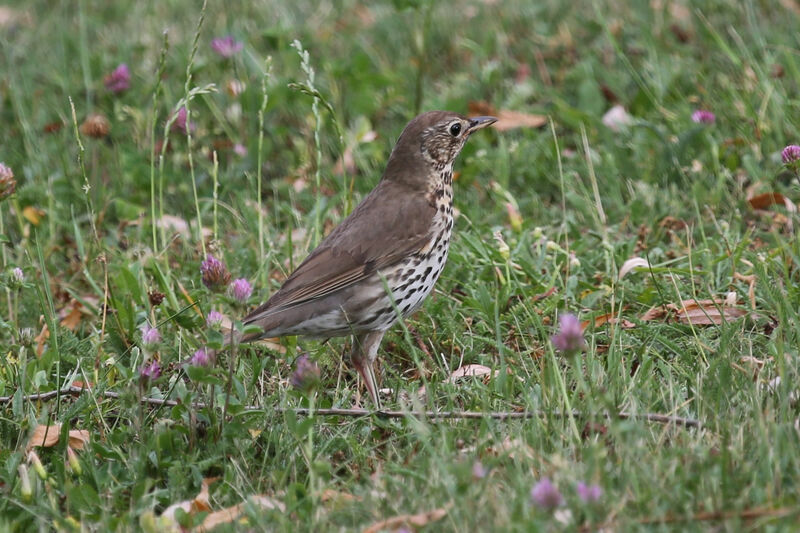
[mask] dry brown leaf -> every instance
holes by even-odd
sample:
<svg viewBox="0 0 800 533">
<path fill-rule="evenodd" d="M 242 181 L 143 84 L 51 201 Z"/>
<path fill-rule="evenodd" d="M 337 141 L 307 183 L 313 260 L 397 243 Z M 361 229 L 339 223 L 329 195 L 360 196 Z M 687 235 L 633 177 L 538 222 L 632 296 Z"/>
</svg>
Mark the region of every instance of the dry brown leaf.
<svg viewBox="0 0 800 533">
<path fill-rule="evenodd" d="M 45 323 L 42 328 L 40 332 L 34 339 L 37 345 L 36 351 L 37 357 L 41 357 L 43 353 L 45 344 L 49 337 L 50 333 L 47 324 Z"/>
<path fill-rule="evenodd" d="M 323 503 L 333 502 L 337 504 L 348 503 L 361 500 L 361 498 L 355 496 L 349 493 L 335 490 L 333 489 L 325 489 L 322 493 L 320 498 Z"/>
<path fill-rule="evenodd" d="M 42 218 L 46 215 L 45 211 L 39 208 L 30 205 L 23 208 L 22 213 L 23 217 L 35 226 L 38 226 Z"/>
<path fill-rule="evenodd" d="M 756 280 L 756 276 L 754 274 L 748 275 L 744 275 L 737 272 L 734 274 L 734 278 L 744 282 L 748 283 L 748 297 L 750 301 L 751 307 L 754 311 L 756 309 L 756 305 L 755 294 L 754 288 Z"/>
<path fill-rule="evenodd" d="M 686 300 L 681 303 L 681 307 L 675 306 L 676 316 L 679 322 L 695 325 L 719 325 L 723 323 L 743 316 L 747 313 L 744 309 L 728 305 L 722 300 L 716 299 L 714 300 Z"/>
<path fill-rule="evenodd" d="M 61 310 L 62 317 L 60 323 L 62 326 L 72 331 L 76 330 L 80 324 L 82 315 L 81 309 L 82 305 L 81 303 L 73 299 L 68 307 Z"/>
<path fill-rule="evenodd" d="M 495 377 L 499 371 L 490 369 L 490 368 L 483 365 L 475 364 L 467 364 L 453 371 L 446 382 L 453 383 L 457 380 L 463 377 L 474 377 L 487 375 L 491 377 Z"/>
<path fill-rule="evenodd" d="M 70 430 L 68 434 L 68 446 L 76 450 L 82 450 L 89 441 L 89 432 L 86 430 Z"/>
<path fill-rule="evenodd" d="M 62 424 L 58 423 L 49 426 L 45 425 L 38 425 L 35 429 L 31 437 L 27 446 L 27 451 L 34 447 L 51 447 L 58 443 L 60 435 Z M 68 434 L 68 445 L 74 449 L 79 450 L 83 449 L 90 439 L 88 431 L 84 430 L 70 430 Z"/>
<path fill-rule="evenodd" d="M 35 429 L 27 445 L 26 450 L 29 450 L 34 447 L 52 447 L 58 442 L 61 428 L 61 424 L 55 424 L 53 425 L 38 425 Z"/>
<path fill-rule="evenodd" d="M 650 321 L 663 319 L 667 314 L 668 310 L 663 306 L 657 306 L 650 309 L 641 316 L 639 320 L 646 321 Z"/>
<path fill-rule="evenodd" d="M 189 514 L 205 511 L 210 511 L 209 500 L 209 488 L 212 483 L 219 479 L 219 477 L 203 478 L 200 492 L 193 499 L 182 501 L 171 505 L 161 514 L 161 518 L 165 518 L 177 525 L 177 521 L 175 517 L 177 510 L 180 509 Z"/>
<path fill-rule="evenodd" d="M 615 313 L 608 313 L 597 316 L 592 320 L 588 320 L 581 323 L 582 331 L 585 331 L 588 326 L 593 323 L 595 329 L 596 329 L 606 324 L 618 325 L 624 329 L 631 329 L 637 327 L 634 323 L 626 319 L 619 319 Z"/>
<path fill-rule="evenodd" d="M 210 531 L 218 525 L 232 522 L 239 518 L 243 513 L 248 502 L 253 505 L 263 509 L 276 509 L 285 513 L 285 507 L 282 502 L 270 498 L 262 495 L 256 495 L 248 498 L 247 502 L 238 504 L 218 511 L 212 512 L 205 517 L 202 524 L 192 530 L 199 533 Z"/>
<path fill-rule="evenodd" d="M 547 117 L 543 115 L 531 114 L 517 111 L 507 110 L 497 110 L 487 102 L 479 101 L 469 102 L 469 112 L 470 116 L 487 115 L 494 116 L 499 120 L 491 126 L 498 131 L 505 131 L 520 128 L 537 128 L 543 126 L 547 123 Z"/>
<path fill-rule="evenodd" d="M 773 205 L 786 205 L 785 203 L 787 199 L 781 194 L 776 192 L 768 192 L 749 197 L 748 202 L 751 207 L 755 209 L 765 209 Z"/>
<path fill-rule="evenodd" d="M 672 303 L 659 307 L 652 308 L 642 315 L 641 320 L 646 321 L 658 320 L 664 318 L 673 318 L 682 323 L 696 325 L 719 325 L 723 323 L 743 316 L 748 313 L 745 309 L 736 306 L 736 292 L 729 292 L 725 299 L 720 298 L 699 300 L 691 299 L 684 300 L 676 304 Z"/>
<path fill-rule="evenodd" d="M 622 279 L 626 274 L 639 268 L 650 268 L 650 264 L 646 259 L 639 257 L 634 257 L 625 261 L 619 271 L 618 279 Z"/>
<path fill-rule="evenodd" d="M 555 286 L 554 286 L 544 292 L 540 293 L 539 293 L 533 296 L 532 299 L 533 303 L 541 300 L 547 298 L 555 293 L 557 290 Z"/>
<path fill-rule="evenodd" d="M 159 229 L 163 229 L 167 231 L 171 231 L 179 234 L 183 237 L 188 239 L 191 235 L 190 232 L 189 223 L 184 219 L 180 217 L 171 215 L 164 215 L 156 221 L 156 225 Z"/>
<path fill-rule="evenodd" d="M 6 6 L 0 6 L 0 28 L 7 28 L 19 25 L 31 26 L 33 22 L 31 14 L 26 11 L 24 11 Z"/>
<path fill-rule="evenodd" d="M 438 521 L 445 517 L 452 506 L 452 502 L 445 506 L 445 507 L 414 515 L 400 515 L 387 519 L 379 521 L 364 529 L 362 533 L 377 533 L 384 530 L 396 529 L 402 526 L 412 526 L 417 528 L 422 527 L 432 522 Z"/>
</svg>

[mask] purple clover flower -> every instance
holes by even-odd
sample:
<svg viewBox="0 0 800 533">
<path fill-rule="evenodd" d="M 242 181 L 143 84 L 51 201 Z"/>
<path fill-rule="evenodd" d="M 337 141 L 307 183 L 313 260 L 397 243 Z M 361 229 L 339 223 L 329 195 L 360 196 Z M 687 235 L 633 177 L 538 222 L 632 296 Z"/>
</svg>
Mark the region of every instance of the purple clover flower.
<svg viewBox="0 0 800 533">
<path fill-rule="evenodd" d="M 542 509 L 547 510 L 552 510 L 564 504 L 564 498 L 556 486 L 552 484 L 549 478 L 545 477 L 535 484 L 530 491 L 530 497 L 533 504 Z"/>
<path fill-rule="evenodd" d="M 788 145 L 781 151 L 781 156 L 783 163 L 788 165 L 795 164 L 800 161 L 800 146 L 796 145 Z"/>
<path fill-rule="evenodd" d="M 150 364 L 145 364 L 141 367 L 139 371 L 140 377 L 145 382 L 157 379 L 161 374 L 161 368 L 157 360 L 153 360 Z"/>
<path fill-rule="evenodd" d="M 692 121 L 699 124 L 708 124 L 706 125 L 714 124 L 716 120 L 716 116 L 713 112 L 706 110 L 697 110 L 692 113 L 691 118 Z"/>
<path fill-rule="evenodd" d="M 209 366 L 211 362 L 211 358 L 208 352 L 205 348 L 201 348 L 196 350 L 190 359 L 189 363 L 193 366 Z"/>
<path fill-rule="evenodd" d="M 11 273 L 13 281 L 19 284 L 23 283 L 25 279 L 24 273 L 22 269 L 18 267 L 16 267 L 12 269 Z"/>
<path fill-rule="evenodd" d="M 479 460 L 475 460 L 472 466 L 472 475 L 473 479 L 481 479 L 485 478 L 488 474 L 488 470 Z"/>
<path fill-rule="evenodd" d="M 12 195 L 15 191 L 16 185 L 16 181 L 14 178 L 14 174 L 11 168 L 0 161 L 0 200 L 4 199 Z"/>
<path fill-rule="evenodd" d="M 573 353 L 582 349 L 585 343 L 581 324 L 577 317 L 573 314 L 569 313 L 563 313 L 559 319 L 559 332 L 551 337 L 551 341 L 558 352 L 568 353 Z"/>
<path fill-rule="evenodd" d="M 240 143 L 236 143 L 233 147 L 233 150 L 235 154 L 241 157 L 245 157 L 248 153 L 247 149 L 244 145 Z"/>
<path fill-rule="evenodd" d="M 206 321 L 207 327 L 211 328 L 215 328 L 221 325 L 223 319 L 223 315 L 219 311 L 213 310 L 206 315 Z"/>
<path fill-rule="evenodd" d="M 221 58 L 230 58 L 243 49 L 243 43 L 235 40 L 231 34 L 224 37 L 219 37 L 212 39 L 210 46 Z"/>
<path fill-rule="evenodd" d="M 224 263 L 209 253 L 204 261 L 201 262 L 201 278 L 204 285 L 208 288 L 216 291 L 221 290 L 228 286 L 231 275 Z"/>
<path fill-rule="evenodd" d="M 308 392 L 314 389 L 320 380 L 320 368 L 315 362 L 311 360 L 307 354 L 303 354 L 296 360 L 295 369 L 290 378 L 290 385 L 295 388 L 304 392 Z"/>
<path fill-rule="evenodd" d="M 107 89 L 113 93 L 117 94 L 126 91 L 130 86 L 131 75 L 127 64 L 122 63 L 104 78 L 104 84 Z"/>
<path fill-rule="evenodd" d="M 585 503 L 595 503 L 599 501 L 603 494 L 603 490 L 598 484 L 587 485 L 584 481 L 579 481 L 576 486 L 576 491 L 580 500 Z"/>
<path fill-rule="evenodd" d="M 175 119 L 171 126 L 171 130 L 185 135 L 189 132 L 195 130 L 195 124 L 187 120 L 188 116 L 188 109 L 184 106 L 172 115 Z"/>
<path fill-rule="evenodd" d="M 144 323 L 141 328 L 142 336 L 142 343 L 146 346 L 152 346 L 160 342 L 162 338 L 159 332 L 156 327 L 151 327 L 148 323 Z"/>
<path fill-rule="evenodd" d="M 248 281 L 244 278 L 240 278 L 233 281 L 231 285 L 231 292 L 235 299 L 240 303 L 244 303 L 248 300 L 252 293 L 252 287 Z"/>
</svg>

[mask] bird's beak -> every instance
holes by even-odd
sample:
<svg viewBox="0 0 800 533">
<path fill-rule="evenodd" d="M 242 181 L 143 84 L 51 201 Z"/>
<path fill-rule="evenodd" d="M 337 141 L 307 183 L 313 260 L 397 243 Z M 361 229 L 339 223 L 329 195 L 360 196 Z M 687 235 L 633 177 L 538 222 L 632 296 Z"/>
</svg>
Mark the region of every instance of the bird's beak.
<svg viewBox="0 0 800 533">
<path fill-rule="evenodd" d="M 475 131 L 486 127 L 494 123 L 498 120 L 496 117 L 488 116 L 480 116 L 469 119 L 470 123 L 468 131 L 471 133 Z"/>
</svg>

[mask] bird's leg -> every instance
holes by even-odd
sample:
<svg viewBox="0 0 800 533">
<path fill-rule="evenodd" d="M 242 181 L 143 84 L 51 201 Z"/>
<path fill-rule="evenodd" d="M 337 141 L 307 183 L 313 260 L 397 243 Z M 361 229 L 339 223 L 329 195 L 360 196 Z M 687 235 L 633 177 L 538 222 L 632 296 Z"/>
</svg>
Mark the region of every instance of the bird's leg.
<svg viewBox="0 0 800 533">
<path fill-rule="evenodd" d="M 371 332 L 355 335 L 351 353 L 351 360 L 359 374 L 364 381 L 369 393 L 376 408 L 380 409 L 381 407 L 373 364 L 376 358 L 378 349 L 384 335 L 385 331 L 373 331 Z"/>
</svg>

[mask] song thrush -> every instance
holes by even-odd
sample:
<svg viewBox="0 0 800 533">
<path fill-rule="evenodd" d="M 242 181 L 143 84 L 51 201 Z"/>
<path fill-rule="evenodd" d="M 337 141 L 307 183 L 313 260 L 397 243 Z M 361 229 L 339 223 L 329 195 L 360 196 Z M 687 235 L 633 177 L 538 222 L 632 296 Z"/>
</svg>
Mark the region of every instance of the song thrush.
<svg viewBox="0 0 800 533">
<path fill-rule="evenodd" d="M 353 335 L 351 361 L 361 376 L 376 407 L 380 406 L 373 366 L 379 345 L 386 331 L 399 319 L 414 313 L 430 293 L 446 262 L 453 223 L 452 165 L 471 133 L 494 123 L 497 119 L 493 117 L 468 118 L 452 112 L 432 111 L 419 115 L 408 124 L 400 136 L 389 158 L 385 172 L 377 185 L 339 226 L 334 229 L 288 278 L 277 292 L 244 319 L 245 325 L 254 324 L 261 327 L 261 333 L 244 337 L 243 342 L 269 337 L 300 335 L 322 338 Z"/>
</svg>

